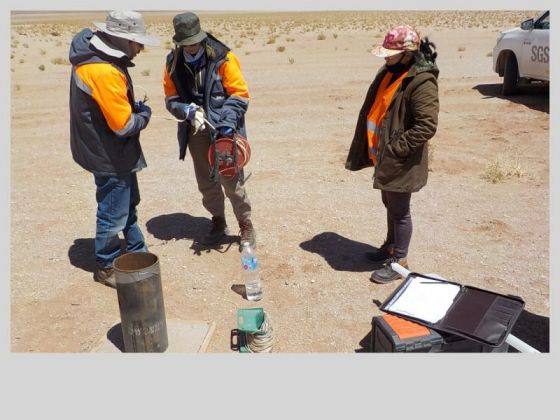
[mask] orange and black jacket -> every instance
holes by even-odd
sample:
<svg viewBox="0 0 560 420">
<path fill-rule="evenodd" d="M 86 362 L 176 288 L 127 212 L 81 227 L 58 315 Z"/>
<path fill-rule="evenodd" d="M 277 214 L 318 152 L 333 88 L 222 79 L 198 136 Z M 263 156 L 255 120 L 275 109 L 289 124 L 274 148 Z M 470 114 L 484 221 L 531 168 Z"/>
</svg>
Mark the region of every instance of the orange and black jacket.
<svg viewBox="0 0 560 420">
<path fill-rule="evenodd" d="M 164 71 L 163 85 L 167 110 L 177 118 L 183 120 L 185 116 L 181 105 L 193 102 L 203 107 L 207 118 L 214 127 L 229 127 L 246 137 L 245 120 L 245 114 L 248 108 L 249 100 L 248 88 L 241 72 L 239 60 L 225 44 L 209 34 L 205 41 L 215 53 L 215 57 L 210 59 L 206 53 L 202 76 L 196 75 L 187 67 L 181 49 L 176 49 L 167 55 Z M 189 122 L 178 122 L 179 159 L 184 159 L 189 138 Z"/>
<path fill-rule="evenodd" d="M 72 155 L 75 161 L 85 169 L 99 176 L 118 176 L 141 170 L 146 164 L 139 141 L 139 132 L 148 125 L 149 115 L 134 112 L 134 96 L 132 82 L 127 68 L 134 65 L 124 53 L 113 49 L 89 29 L 84 29 L 73 38 L 69 53 L 69 59 L 72 64 L 72 70 L 70 86 L 70 140 Z"/>
</svg>

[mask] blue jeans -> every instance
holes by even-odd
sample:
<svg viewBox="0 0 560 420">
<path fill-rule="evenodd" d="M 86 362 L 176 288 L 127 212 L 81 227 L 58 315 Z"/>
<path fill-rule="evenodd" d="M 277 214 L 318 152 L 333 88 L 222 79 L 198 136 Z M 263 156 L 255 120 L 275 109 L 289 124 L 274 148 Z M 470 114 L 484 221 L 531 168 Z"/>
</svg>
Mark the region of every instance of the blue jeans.
<svg viewBox="0 0 560 420">
<path fill-rule="evenodd" d="M 97 187 L 96 193 L 97 209 L 95 248 L 96 263 L 99 268 L 111 267 L 115 258 L 119 257 L 121 245 L 117 234 L 122 231 L 126 241 L 126 252 L 147 252 L 147 247 L 144 241 L 144 237 L 137 223 L 137 215 L 136 206 L 141 202 L 136 173 L 132 173 L 124 176 L 100 176 L 94 175 L 95 183 Z"/>
</svg>

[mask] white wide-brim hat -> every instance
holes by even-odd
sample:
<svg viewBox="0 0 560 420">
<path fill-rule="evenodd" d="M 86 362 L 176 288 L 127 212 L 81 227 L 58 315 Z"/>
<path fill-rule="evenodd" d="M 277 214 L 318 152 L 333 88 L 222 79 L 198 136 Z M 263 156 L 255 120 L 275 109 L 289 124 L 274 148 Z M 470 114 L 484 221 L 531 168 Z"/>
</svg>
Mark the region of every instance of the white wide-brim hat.
<svg viewBox="0 0 560 420">
<path fill-rule="evenodd" d="M 113 36 L 133 41 L 144 45 L 153 46 L 158 46 L 160 43 L 159 39 L 153 36 L 147 34 L 143 18 L 141 13 L 133 11 L 113 11 L 108 14 L 105 22 L 92 22 L 96 27 L 103 32 Z"/>
</svg>

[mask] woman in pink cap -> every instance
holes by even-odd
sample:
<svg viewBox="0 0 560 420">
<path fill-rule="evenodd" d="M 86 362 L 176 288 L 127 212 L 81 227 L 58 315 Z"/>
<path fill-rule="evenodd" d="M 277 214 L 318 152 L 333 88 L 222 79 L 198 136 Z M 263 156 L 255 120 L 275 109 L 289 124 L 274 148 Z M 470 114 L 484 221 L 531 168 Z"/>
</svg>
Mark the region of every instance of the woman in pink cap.
<svg viewBox="0 0 560 420">
<path fill-rule="evenodd" d="M 391 263 L 395 262 L 408 269 L 407 256 L 412 233 L 412 221 L 410 211 L 411 194 L 426 185 L 428 174 L 428 142 L 436 133 L 439 109 L 438 88 L 437 78 L 439 71 L 435 63 L 436 56 L 435 45 L 426 38 L 421 40 L 417 31 L 408 25 L 400 25 L 391 29 L 386 35 L 382 44 L 371 51 L 375 55 L 385 59 L 385 65 L 381 67 L 367 92 L 365 100 L 359 114 L 355 132 L 346 163 L 346 168 L 353 171 L 375 166 L 373 188 L 381 190 L 381 198 L 387 210 L 387 232 L 385 241 L 376 251 L 366 254 L 367 259 L 378 264 L 370 279 L 374 282 L 383 284 L 399 279 L 400 275 L 391 268 Z"/>
</svg>

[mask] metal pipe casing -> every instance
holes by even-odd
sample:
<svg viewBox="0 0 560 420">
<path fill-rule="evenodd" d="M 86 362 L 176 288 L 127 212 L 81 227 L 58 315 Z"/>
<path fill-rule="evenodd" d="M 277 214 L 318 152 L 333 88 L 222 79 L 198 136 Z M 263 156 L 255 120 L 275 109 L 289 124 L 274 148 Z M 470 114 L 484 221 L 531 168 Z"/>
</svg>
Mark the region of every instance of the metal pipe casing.
<svg viewBox="0 0 560 420">
<path fill-rule="evenodd" d="M 148 252 L 133 252 L 122 255 L 114 260 L 113 265 L 115 275 L 123 338 L 125 352 L 164 352 L 168 346 L 168 339 L 161 280 L 158 256 Z"/>
</svg>

